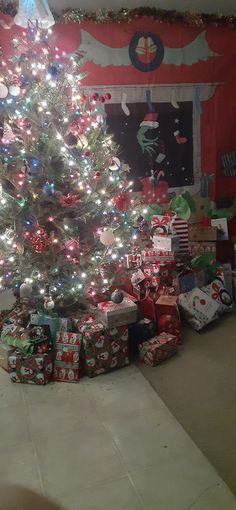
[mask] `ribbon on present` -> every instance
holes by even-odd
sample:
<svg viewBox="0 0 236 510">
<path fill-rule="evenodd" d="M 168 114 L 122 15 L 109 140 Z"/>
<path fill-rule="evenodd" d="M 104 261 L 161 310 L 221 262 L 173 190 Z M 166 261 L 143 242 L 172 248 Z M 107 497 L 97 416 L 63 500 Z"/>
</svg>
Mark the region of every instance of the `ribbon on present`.
<svg viewBox="0 0 236 510">
<path fill-rule="evenodd" d="M 18 338 L 10 336 L 4 336 L 3 342 L 10 346 L 20 350 L 22 353 L 27 355 L 33 353 L 34 347 L 30 342 L 28 338 Z"/>
<path fill-rule="evenodd" d="M 220 298 L 220 291 L 221 289 L 219 285 L 215 282 L 213 282 L 212 285 L 212 298 L 216 300 L 219 300 Z"/>
</svg>

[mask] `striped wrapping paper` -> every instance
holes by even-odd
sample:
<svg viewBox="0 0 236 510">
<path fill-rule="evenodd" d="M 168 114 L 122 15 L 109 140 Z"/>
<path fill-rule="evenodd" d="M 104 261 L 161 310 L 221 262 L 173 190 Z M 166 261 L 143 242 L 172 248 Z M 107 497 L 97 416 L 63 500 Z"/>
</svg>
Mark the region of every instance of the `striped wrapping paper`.
<svg viewBox="0 0 236 510">
<path fill-rule="evenodd" d="M 189 253 L 189 249 L 188 232 L 188 225 L 187 221 L 183 220 L 180 218 L 176 218 L 173 223 L 173 226 L 176 232 L 176 235 L 178 235 L 180 239 L 180 248 L 178 252 L 179 253 L 184 255 Z"/>
</svg>

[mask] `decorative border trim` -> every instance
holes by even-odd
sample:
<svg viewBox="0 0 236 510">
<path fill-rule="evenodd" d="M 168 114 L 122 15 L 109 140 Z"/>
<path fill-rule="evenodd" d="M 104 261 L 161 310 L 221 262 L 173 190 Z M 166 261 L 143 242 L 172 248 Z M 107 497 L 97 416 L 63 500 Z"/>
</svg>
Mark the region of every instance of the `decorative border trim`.
<svg viewBox="0 0 236 510">
<path fill-rule="evenodd" d="M 54 14 L 56 21 L 63 23 L 72 21 L 75 22 L 92 21 L 96 23 L 109 23 L 120 22 L 128 23 L 135 19 L 145 17 L 149 17 L 162 23 L 182 23 L 188 26 L 196 27 L 200 29 L 210 25 L 216 27 L 227 27 L 236 28 L 236 16 L 232 14 L 228 15 L 200 13 L 180 12 L 173 10 L 156 9 L 155 7 L 137 7 L 139 8 L 130 9 L 124 8 L 116 11 L 109 9 L 101 9 L 91 12 L 87 12 L 77 8 L 70 8 L 63 11 L 60 15 Z M 18 2 L 14 1 L 6 2 L 6 0 L 0 0 L 0 13 L 9 15 L 13 17 L 16 15 Z"/>
</svg>

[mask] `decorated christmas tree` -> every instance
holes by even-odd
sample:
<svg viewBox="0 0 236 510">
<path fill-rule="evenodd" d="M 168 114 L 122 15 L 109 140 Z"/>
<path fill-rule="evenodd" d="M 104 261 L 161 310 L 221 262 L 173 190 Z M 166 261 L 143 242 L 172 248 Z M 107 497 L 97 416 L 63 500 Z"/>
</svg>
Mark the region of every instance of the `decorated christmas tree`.
<svg viewBox="0 0 236 510">
<path fill-rule="evenodd" d="M 96 92 L 84 93 L 80 65 L 81 55 L 68 56 L 56 47 L 53 36 L 32 24 L 25 31 L 20 39 L 14 39 L 12 57 L 1 62 L 0 87 L 1 120 L 0 171 L 1 192 L 0 201 L 0 275 L 2 288 L 11 287 L 20 291 L 21 297 L 34 296 L 39 309 L 44 307 L 60 315 L 73 307 L 84 308 L 87 300 L 109 291 L 111 285 L 118 286 L 125 263 L 125 254 L 130 252 L 135 238 L 132 222 L 132 183 L 129 177 L 129 167 L 120 161 L 118 150 L 111 136 L 107 134 L 104 103 L 110 100 L 109 90 L 102 98 Z"/>
</svg>

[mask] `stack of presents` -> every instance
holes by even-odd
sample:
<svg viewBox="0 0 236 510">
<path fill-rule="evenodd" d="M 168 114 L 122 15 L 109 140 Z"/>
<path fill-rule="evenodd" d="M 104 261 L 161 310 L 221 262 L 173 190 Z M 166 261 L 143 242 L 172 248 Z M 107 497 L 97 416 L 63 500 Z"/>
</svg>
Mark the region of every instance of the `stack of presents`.
<svg viewBox="0 0 236 510">
<path fill-rule="evenodd" d="M 100 302 L 88 315 L 68 318 L 58 318 L 43 314 L 18 306 L 1 317 L 0 366 L 9 372 L 10 377 L 13 382 L 43 385 L 51 381 L 76 382 L 84 375 L 93 377 L 128 365 L 131 359 L 135 358 L 150 366 L 155 366 L 177 353 L 182 342 L 180 317 L 184 317 L 197 332 L 232 308 L 232 275 L 231 264 L 216 264 L 216 247 L 219 225 L 187 224 L 185 220 L 178 219 L 170 210 L 161 215 L 154 215 L 150 221 L 150 241 L 139 253 L 137 249 L 127 257 L 128 280 L 118 292 L 120 297 L 119 302 L 109 301 Z M 204 268 L 198 263 L 204 255 L 208 261 Z"/>
</svg>

